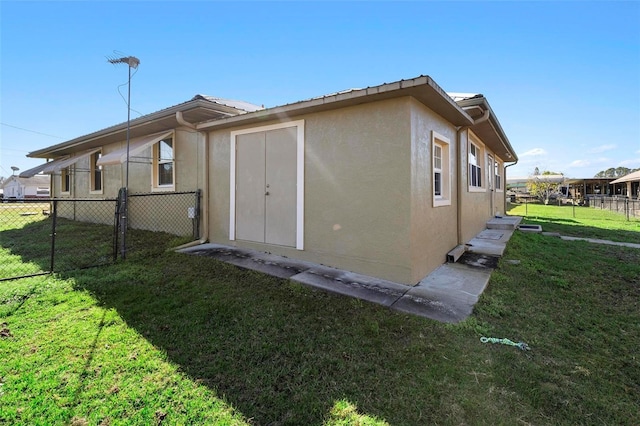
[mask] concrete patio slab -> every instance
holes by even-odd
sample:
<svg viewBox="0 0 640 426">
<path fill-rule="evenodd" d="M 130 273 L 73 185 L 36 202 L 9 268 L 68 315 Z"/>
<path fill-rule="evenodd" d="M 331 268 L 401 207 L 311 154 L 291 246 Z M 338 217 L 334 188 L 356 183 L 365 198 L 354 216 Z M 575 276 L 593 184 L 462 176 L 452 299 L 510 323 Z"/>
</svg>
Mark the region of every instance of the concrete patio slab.
<svg viewBox="0 0 640 426">
<path fill-rule="evenodd" d="M 393 282 L 379 279 L 363 275 L 319 265 L 317 265 L 307 270 L 290 278 L 293 280 L 309 286 L 379 304 L 388 307 L 406 293 L 411 287 Z"/>
<path fill-rule="evenodd" d="M 473 307 L 488 284 L 492 269 L 484 269 L 471 267 L 467 265 L 447 263 L 441 266 L 424 279 L 417 285 L 413 287 L 393 305 L 392 309 L 446 322 L 453 323 L 463 320 L 471 314 Z"/>
<path fill-rule="evenodd" d="M 491 273 L 497 264 L 498 257 L 502 255 L 509 239 L 522 218 L 518 217 L 502 217 L 491 219 L 495 228 L 484 230 L 465 245 L 466 251 L 458 258 L 458 262 L 443 264 L 414 287 L 308 262 L 297 260 L 248 249 L 216 244 L 204 244 L 179 250 L 181 252 L 209 257 L 238 266 L 286 279 L 290 279 L 305 285 L 326 291 L 357 298 L 387 307 L 397 311 L 445 322 L 454 323 L 464 320 L 472 313 L 473 307 L 488 284 Z"/>
<path fill-rule="evenodd" d="M 431 319 L 441 322 L 450 323 L 456 323 L 468 317 L 472 312 L 474 306 L 464 306 L 460 309 L 450 303 L 446 300 L 443 300 L 439 294 L 429 294 L 424 296 L 412 295 L 406 295 L 391 306 L 391 309 L 404 313 Z"/>
<path fill-rule="evenodd" d="M 281 278 L 289 278 L 311 268 L 314 264 L 307 262 L 292 259 L 263 252 L 215 244 L 205 244 L 181 250 L 182 252 L 206 256 L 244 268 L 264 273 Z"/>
</svg>

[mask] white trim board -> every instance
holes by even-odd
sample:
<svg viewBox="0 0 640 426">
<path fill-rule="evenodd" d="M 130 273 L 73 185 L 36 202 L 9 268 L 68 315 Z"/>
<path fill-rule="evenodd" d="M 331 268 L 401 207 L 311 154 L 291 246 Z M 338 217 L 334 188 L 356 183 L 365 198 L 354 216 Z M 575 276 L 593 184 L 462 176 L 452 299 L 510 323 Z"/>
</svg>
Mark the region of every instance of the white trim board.
<svg viewBox="0 0 640 426">
<path fill-rule="evenodd" d="M 297 161 L 296 168 L 297 172 L 296 215 L 296 249 L 304 251 L 304 157 L 305 136 L 304 120 L 297 120 L 288 122 L 250 128 L 230 132 L 230 186 L 229 199 L 229 240 L 234 241 L 236 238 L 235 216 L 236 218 L 236 137 L 240 135 L 293 127 L 297 127 Z"/>
</svg>

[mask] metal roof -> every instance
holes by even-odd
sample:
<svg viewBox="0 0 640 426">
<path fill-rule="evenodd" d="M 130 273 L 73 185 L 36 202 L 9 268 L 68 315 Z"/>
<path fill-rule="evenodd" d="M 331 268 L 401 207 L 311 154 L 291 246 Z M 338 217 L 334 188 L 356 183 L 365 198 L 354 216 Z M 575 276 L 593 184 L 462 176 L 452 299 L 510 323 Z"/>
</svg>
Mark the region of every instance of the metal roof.
<svg viewBox="0 0 640 426">
<path fill-rule="evenodd" d="M 186 122 L 195 124 L 197 130 L 220 129 L 262 122 L 269 119 L 275 120 L 371 102 L 407 96 L 414 98 L 456 126 L 465 126 L 471 128 L 504 162 L 516 161 L 517 157 L 495 115 L 483 95 L 471 93 L 455 93 L 447 94 L 430 76 L 422 75 L 415 78 L 358 89 L 350 89 L 267 109 L 246 102 L 225 99 L 198 94 L 190 100 L 135 119 L 130 121 L 130 138 L 134 139 L 173 129 L 182 125 L 177 116 L 178 111 Z M 127 123 L 125 122 L 65 142 L 29 153 L 28 157 L 43 158 L 53 158 L 126 140 Z M 487 109 L 490 113 L 489 119 L 479 124 L 474 124 L 474 120 L 481 116 Z M 475 109 L 480 109 L 480 114 L 470 114 Z"/>
<path fill-rule="evenodd" d="M 471 117 L 428 76 L 423 75 L 415 78 L 388 83 L 361 89 L 349 89 L 309 99 L 270 108 L 243 115 L 210 120 L 196 125 L 197 130 L 212 129 L 220 129 L 256 123 L 271 119 L 279 119 L 283 117 L 292 117 L 349 106 L 406 96 L 411 96 L 430 108 L 456 126 L 469 126 L 473 124 Z"/>
<path fill-rule="evenodd" d="M 43 175 L 36 175 L 29 177 L 20 177 L 16 175 L 12 175 L 3 183 L 3 188 L 7 186 L 10 182 L 16 181 L 23 185 L 48 186 L 49 186 L 50 182 L 49 176 Z"/>
<path fill-rule="evenodd" d="M 181 125 L 176 119 L 176 112 L 181 112 L 186 121 L 195 123 L 218 118 L 244 114 L 261 109 L 262 107 L 241 101 L 236 101 L 202 95 L 196 95 L 191 100 L 130 120 L 130 138 L 135 138 L 172 129 Z M 51 146 L 31 152 L 26 156 L 34 158 L 54 158 L 64 155 L 68 155 L 81 150 L 93 148 L 125 140 L 126 136 L 127 123 L 126 121 L 119 124 Z"/>
<path fill-rule="evenodd" d="M 264 109 L 264 107 L 256 105 L 243 101 L 237 100 L 233 100 L 222 98 L 199 94 L 198 94 L 191 99 L 196 100 L 201 99 L 218 104 L 247 112 L 251 112 Z"/>
<path fill-rule="evenodd" d="M 608 178 L 604 177 L 606 178 L 575 178 L 569 179 L 568 178 L 567 183 L 571 184 L 592 183 L 605 183 L 610 184 L 616 178 Z"/>
<path fill-rule="evenodd" d="M 469 93 L 451 92 L 447 92 L 448 97 L 449 96 L 456 102 L 483 96 L 482 94 L 474 93 Z"/>
</svg>

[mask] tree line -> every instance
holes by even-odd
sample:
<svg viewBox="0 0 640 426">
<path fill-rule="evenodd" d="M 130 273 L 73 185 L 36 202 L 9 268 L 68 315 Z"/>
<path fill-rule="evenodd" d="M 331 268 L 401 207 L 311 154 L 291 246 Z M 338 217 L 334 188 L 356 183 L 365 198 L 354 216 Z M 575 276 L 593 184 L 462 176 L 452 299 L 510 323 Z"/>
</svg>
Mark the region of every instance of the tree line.
<svg viewBox="0 0 640 426">
<path fill-rule="evenodd" d="M 626 175 L 633 172 L 640 170 L 640 168 L 631 169 L 624 167 L 620 167 L 614 168 L 612 167 L 601 171 L 595 174 L 594 178 L 618 178 Z"/>
</svg>

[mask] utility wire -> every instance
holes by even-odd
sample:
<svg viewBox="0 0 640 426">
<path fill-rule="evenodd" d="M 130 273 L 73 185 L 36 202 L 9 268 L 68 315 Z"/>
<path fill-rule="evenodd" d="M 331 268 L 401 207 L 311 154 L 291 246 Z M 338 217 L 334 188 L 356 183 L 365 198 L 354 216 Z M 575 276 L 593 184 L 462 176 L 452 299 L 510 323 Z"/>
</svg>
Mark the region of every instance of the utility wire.
<svg viewBox="0 0 640 426">
<path fill-rule="evenodd" d="M 61 139 L 65 139 L 62 137 L 41 132 L 33 130 L 20 127 L 12 125 L 2 122 L 0 122 L 3 126 L 14 128 L 20 130 L 29 132 L 46 136 Z"/>
<path fill-rule="evenodd" d="M 123 83 L 116 87 L 119 94 L 127 106 L 130 110 L 131 111 L 136 113 L 140 116 L 141 116 L 145 115 L 136 110 L 131 108 L 130 105 L 127 104 L 127 100 L 123 94 L 120 90 L 123 87 L 128 85 L 130 81 L 126 81 L 128 82 Z M 138 70 L 138 68 L 137 67 L 131 76 L 131 80 L 137 74 Z"/>
</svg>

